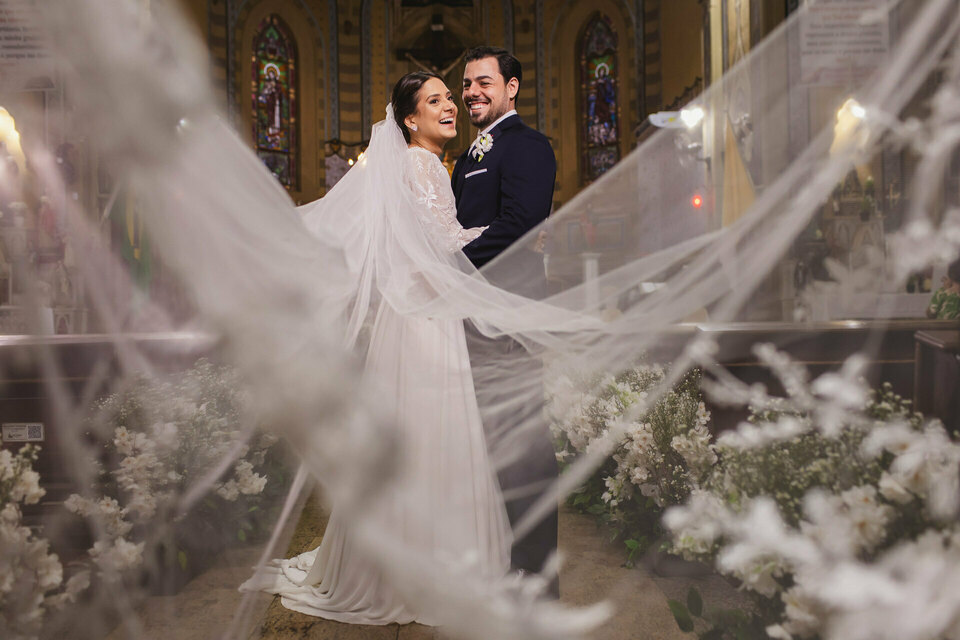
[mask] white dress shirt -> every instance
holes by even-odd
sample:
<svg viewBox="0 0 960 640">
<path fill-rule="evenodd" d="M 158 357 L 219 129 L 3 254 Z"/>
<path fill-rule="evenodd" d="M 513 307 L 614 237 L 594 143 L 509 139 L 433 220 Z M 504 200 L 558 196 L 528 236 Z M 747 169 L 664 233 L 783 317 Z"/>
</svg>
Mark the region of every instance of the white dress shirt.
<svg viewBox="0 0 960 640">
<path fill-rule="evenodd" d="M 515 109 L 511 109 L 485 128 L 478 132 L 477 136 L 471 145 L 469 150 L 469 154 L 472 155 L 481 135 L 489 132 L 500 123 L 507 118 L 518 113 Z"/>
</svg>

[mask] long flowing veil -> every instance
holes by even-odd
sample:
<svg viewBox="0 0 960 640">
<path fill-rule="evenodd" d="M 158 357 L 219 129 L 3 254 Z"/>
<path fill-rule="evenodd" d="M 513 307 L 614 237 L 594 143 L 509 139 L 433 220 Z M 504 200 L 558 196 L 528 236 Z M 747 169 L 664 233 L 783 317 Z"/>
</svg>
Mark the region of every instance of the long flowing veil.
<svg viewBox="0 0 960 640">
<path fill-rule="evenodd" d="M 405 470 L 391 408 L 360 366 L 373 311 L 384 300 L 402 316 L 456 320 L 487 341 L 508 340 L 516 348 L 472 358 L 472 370 L 495 469 L 522 463 L 548 420 L 564 471 L 556 483 L 507 492 L 506 501 L 540 496 L 513 528 L 519 539 L 563 499 L 626 536 L 632 553 L 661 546 L 717 567 L 791 616 L 804 603 L 824 637 L 939 637 L 960 614 L 950 572 L 959 564 L 949 541 L 895 537 L 899 498 L 914 496 L 924 524 L 945 537 L 959 505 L 953 439 L 891 399 L 912 384 L 910 321 L 928 308 L 924 282 L 957 255 L 957 135 L 960 17 L 955 0 L 860 2 L 844 18 L 849 30 L 833 34 L 835 50 L 861 53 L 837 60 L 813 47 L 821 2 L 802 7 L 687 106 L 682 127 L 660 129 L 522 240 L 478 272 L 463 255 L 444 251 L 404 181 L 405 143 L 390 114 L 375 126 L 367 152 L 322 200 L 298 207 L 222 116 L 208 86 L 206 52 L 172 8 L 161 2 L 0 0 L 50 57 L 3 59 L 1 134 L 5 151 L 0 184 L 4 251 L 0 275 L 31 336 L 12 340 L 5 370 L 14 385 L 40 384 L 50 437 L 37 458 L 47 502 L 29 469 L 31 448 L 0 458 L 18 484 L 0 487 L 2 525 L 16 534 L 16 590 L 0 579 L 0 617 L 17 638 L 56 633 L 83 619 L 92 638 L 114 629 L 135 637 L 179 618 L 178 610 L 150 604 L 197 565 L 209 588 L 236 588 L 251 568 L 319 534 L 312 489 L 317 485 L 355 531 L 359 546 L 392 585 L 457 636 L 479 638 L 581 638 L 610 611 L 602 606 L 575 610 L 543 599 L 539 577 L 494 581 L 400 544 L 377 516 Z M 210 635 L 243 636 L 262 611 L 248 593 L 209 617 Z M 576 603 L 615 601 L 630 610 L 632 578 L 621 578 Z M 61 319 L 97 333 L 76 347 L 51 334 Z M 816 450 L 835 463 L 803 466 L 803 482 L 773 486 Z M 64 164 L 83 166 L 96 192 L 86 200 Z M 941 616 L 920 632 L 907 623 L 928 606 Z M 548 296 L 525 297 L 531 279 L 547 277 Z M 536 274 L 527 265 L 542 233 L 548 240 Z M 44 118 L 52 95 L 61 102 L 61 121 Z M 52 83 L 38 102 L 32 84 L 39 76 Z M 121 200 L 128 206 L 116 227 L 110 213 Z M 31 423 L 17 423 L 3 432 L 30 434 Z M 770 633 L 800 633 L 797 619 Z M 135 278 L 149 269 L 154 279 L 149 291 Z M 217 570 L 227 560 L 243 565 L 242 571 Z M 838 535 L 829 523 L 854 521 Z M 920 588 L 926 599 L 898 598 Z M 885 522 L 884 536 L 864 532 Z"/>
</svg>

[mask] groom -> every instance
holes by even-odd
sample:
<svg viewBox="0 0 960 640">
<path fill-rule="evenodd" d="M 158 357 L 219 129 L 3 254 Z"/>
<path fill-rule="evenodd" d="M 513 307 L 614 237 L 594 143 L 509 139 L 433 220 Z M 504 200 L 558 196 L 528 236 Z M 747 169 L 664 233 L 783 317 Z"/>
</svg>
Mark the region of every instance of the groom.
<svg viewBox="0 0 960 640">
<path fill-rule="evenodd" d="M 479 237 L 465 246 L 463 252 L 480 269 L 545 219 L 550 214 L 556 171 L 555 157 L 547 137 L 522 123 L 514 107 L 523 74 L 519 60 L 503 49 L 483 45 L 466 52 L 462 96 L 472 124 L 480 130 L 477 139 L 458 160 L 451 179 L 456 200 L 458 220 L 464 228 L 489 226 Z M 499 471 L 499 481 L 507 499 L 507 513 L 514 527 L 547 486 L 557 478 L 557 463 L 547 427 L 542 418 L 542 399 L 523 406 L 510 406 L 502 418 L 534 425 L 533 431 L 524 440 L 524 456 Z M 475 331 L 467 331 L 472 360 L 501 364 L 529 385 L 530 397 L 542 398 L 542 373 L 539 361 L 511 339 L 488 340 Z M 540 299 L 547 293 L 542 254 L 531 249 L 527 241 L 511 250 L 508 271 L 498 271 L 496 263 L 484 271 L 487 278 L 511 291 Z M 529 534 L 515 542 L 511 555 L 513 569 L 538 573 L 557 545 L 557 512 L 555 507 Z M 478 396 L 488 436 L 500 421 L 493 406 L 504 412 L 504 398 L 484 392 L 485 378 L 497 385 L 497 371 L 495 366 L 475 372 Z M 550 587 L 558 595 L 556 580 Z"/>
</svg>

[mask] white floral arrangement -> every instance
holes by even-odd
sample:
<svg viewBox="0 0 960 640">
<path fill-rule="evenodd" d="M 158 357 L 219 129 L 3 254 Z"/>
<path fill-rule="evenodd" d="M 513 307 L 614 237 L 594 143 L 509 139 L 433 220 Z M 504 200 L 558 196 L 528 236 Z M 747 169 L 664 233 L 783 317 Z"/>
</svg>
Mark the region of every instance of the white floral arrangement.
<svg viewBox="0 0 960 640">
<path fill-rule="evenodd" d="M 78 571 L 64 583 L 64 570 L 58 556 L 49 552 L 49 542 L 22 524 L 22 505 L 36 504 L 46 493 L 39 485 L 40 476 L 33 468 L 39 449 L 31 445 L 25 445 L 15 454 L 8 449 L 0 449 L 0 637 L 9 640 L 26 640 L 38 637 L 45 614 L 73 601 L 89 585 L 89 572 Z"/>
<path fill-rule="evenodd" d="M 927 421 L 887 385 L 870 393 L 859 376 L 862 364 L 852 360 L 841 372 L 808 381 L 801 367 L 766 345 L 756 349 L 788 392 L 785 397 L 770 397 L 763 389 L 740 387 L 729 379 L 711 392 L 728 400 L 752 398 L 752 420 L 718 439 L 716 467 L 683 505 L 667 510 L 663 523 L 672 535 L 673 551 L 689 559 L 707 560 L 756 596 L 756 610 L 751 614 L 766 636 L 774 638 L 895 638 L 899 640 L 951 638 L 960 630 L 960 580 L 954 577 L 960 570 L 960 444 L 935 420 Z M 677 622 L 690 617 L 681 604 Z M 743 633 L 745 623 L 730 632 Z M 700 365 L 711 368 L 707 358 Z"/>
<path fill-rule="evenodd" d="M 73 494 L 64 502 L 67 509 L 89 520 L 98 540 L 88 552 L 99 577 L 113 582 L 145 563 L 144 554 L 161 542 L 155 522 L 172 523 L 174 529 L 200 525 L 211 529 L 199 538 L 223 537 L 224 532 L 213 528 L 240 521 L 240 515 L 226 515 L 233 510 L 245 513 L 257 507 L 252 501 L 232 509 L 229 504 L 262 495 L 269 478 L 258 471 L 277 438 L 267 435 L 252 436 L 241 427 L 239 382 L 231 370 L 203 360 L 175 381 L 141 380 L 99 402 L 91 423 L 92 429 L 111 433 L 106 445 L 100 483 L 87 495 Z M 226 475 L 212 485 L 212 492 L 187 512 L 181 502 L 187 492 L 225 460 L 233 460 Z M 178 548 L 179 563 L 186 569 L 187 553 Z M 246 540 L 246 529 L 236 531 L 240 540 Z"/>
<path fill-rule="evenodd" d="M 602 517 L 617 530 L 629 549 L 631 558 L 644 544 L 659 537 L 659 515 L 664 507 L 680 503 L 700 483 L 716 460 L 708 425 L 711 418 L 698 392 L 699 374 L 695 371 L 688 374 L 672 389 L 653 400 L 652 393 L 664 383 L 665 374 L 663 366 L 643 364 L 614 376 L 584 375 L 555 369 L 547 374 L 547 416 L 557 447 L 557 459 L 563 463 L 598 446 L 609 446 L 606 440 L 613 427 L 624 434 L 614 446 L 612 456 L 573 497 L 573 505 Z M 638 417 L 627 420 L 625 415 L 649 400 L 652 405 L 641 410 Z"/>
</svg>

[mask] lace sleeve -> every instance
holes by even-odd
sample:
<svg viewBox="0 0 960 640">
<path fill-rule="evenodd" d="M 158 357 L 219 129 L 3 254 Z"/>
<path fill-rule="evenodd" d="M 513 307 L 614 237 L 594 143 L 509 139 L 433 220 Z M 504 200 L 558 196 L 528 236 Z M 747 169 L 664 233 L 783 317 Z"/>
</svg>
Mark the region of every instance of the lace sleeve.
<svg viewBox="0 0 960 640">
<path fill-rule="evenodd" d="M 412 147 L 407 154 L 408 163 L 407 180 L 419 204 L 423 205 L 421 219 L 443 248 L 451 252 L 458 251 L 478 237 L 488 227 L 462 228 L 456 217 L 456 205 L 448 173 L 438 158 L 428 151 Z"/>
</svg>

